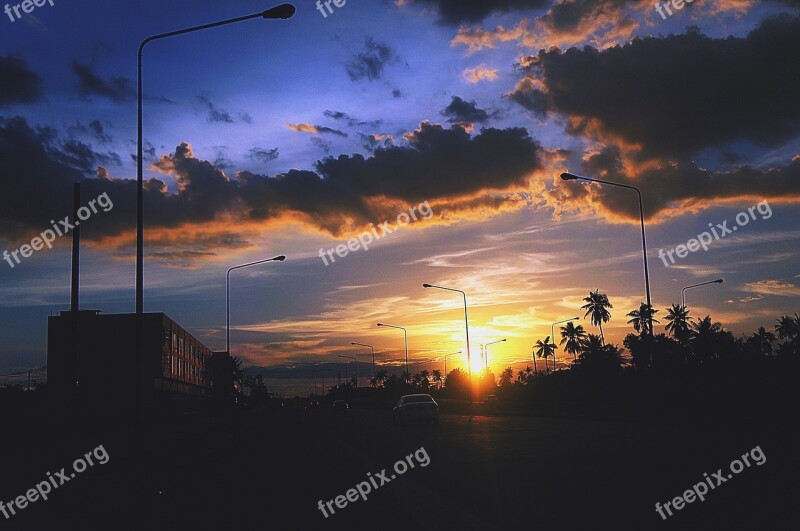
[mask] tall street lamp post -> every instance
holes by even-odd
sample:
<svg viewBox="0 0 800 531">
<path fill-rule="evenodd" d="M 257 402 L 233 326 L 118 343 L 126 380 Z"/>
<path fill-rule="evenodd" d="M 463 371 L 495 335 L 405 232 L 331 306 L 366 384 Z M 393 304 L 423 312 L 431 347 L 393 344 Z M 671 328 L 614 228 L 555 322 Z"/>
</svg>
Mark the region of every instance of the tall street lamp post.
<svg viewBox="0 0 800 531">
<path fill-rule="evenodd" d="M 374 346 L 366 344 L 355 342 L 351 342 L 351 345 L 355 345 L 367 347 L 371 348 L 372 352 L 372 373 L 373 379 L 376 375 L 375 370 L 375 351 Z"/>
<path fill-rule="evenodd" d="M 408 360 L 408 351 L 407 332 L 406 328 L 382 323 L 377 323 L 377 327 L 386 327 L 398 329 L 403 330 L 404 335 L 405 357 L 406 376 L 405 379 L 408 385 L 408 379 L 410 375 L 409 373 Z"/>
<path fill-rule="evenodd" d="M 681 292 L 682 301 L 682 305 L 685 309 L 686 304 L 685 299 L 685 294 L 686 290 L 715 283 L 720 284 L 724 282 L 724 279 L 720 278 L 715 280 L 701 283 L 684 287 Z"/>
<path fill-rule="evenodd" d="M 445 287 L 425 283 L 422 288 L 432 288 L 461 293 L 463 297 L 464 306 L 465 324 L 466 341 L 467 357 L 468 377 L 471 381 L 471 358 L 470 353 L 469 330 L 468 325 L 467 304 L 466 293 L 461 290 Z"/>
<path fill-rule="evenodd" d="M 597 179 L 579 176 L 569 173 L 562 173 L 560 177 L 564 180 L 580 180 L 599 183 L 634 190 L 638 196 L 640 215 L 644 272 L 647 304 L 649 308 L 652 308 L 651 301 L 651 296 L 648 264 L 647 255 L 647 248 L 645 230 L 645 224 L 643 212 L 643 204 L 641 191 L 636 187 L 624 184 Z M 652 317 L 652 313 L 649 317 L 649 327 L 652 333 L 653 328 Z"/>
<path fill-rule="evenodd" d="M 257 261 L 232 267 L 227 270 L 226 277 L 226 351 L 230 357 L 230 290 L 229 286 L 230 282 L 230 273 L 235 270 L 260 264 L 275 261 L 284 261 L 286 257 L 281 255 L 273 258 Z"/>
</svg>

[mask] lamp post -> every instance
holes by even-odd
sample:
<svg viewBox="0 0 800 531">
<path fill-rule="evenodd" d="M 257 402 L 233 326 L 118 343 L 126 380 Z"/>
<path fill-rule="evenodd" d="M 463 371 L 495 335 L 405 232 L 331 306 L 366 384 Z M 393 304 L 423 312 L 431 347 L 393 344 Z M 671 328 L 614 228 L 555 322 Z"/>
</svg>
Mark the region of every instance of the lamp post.
<svg viewBox="0 0 800 531">
<path fill-rule="evenodd" d="M 366 344 L 355 342 L 351 342 L 351 345 L 356 345 L 361 346 L 368 347 L 372 349 L 372 369 L 373 379 L 376 375 L 375 370 L 375 351 L 374 346 Z"/>
<path fill-rule="evenodd" d="M 257 18 L 270 19 L 289 19 L 295 14 L 295 7 L 290 4 L 283 4 L 258 13 L 155 35 L 145 38 L 141 43 L 138 50 L 137 90 L 137 247 L 136 270 L 136 314 L 143 314 L 143 146 L 142 105 L 143 101 L 142 60 L 144 48 L 149 42 L 170 37 Z"/>
<path fill-rule="evenodd" d="M 258 13 L 146 37 L 140 44 L 138 50 L 137 75 L 137 190 L 136 213 L 137 217 L 136 238 L 137 242 L 136 257 L 135 286 L 136 340 L 136 355 L 135 360 L 136 386 L 135 397 L 137 418 L 141 428 L 143 420 L 143 400 L 141 387 L 143 383 L 143 264 L 144 259 L 143 250 L 144 223 L 143 218 L 143 93 L 142 59 L 145 46 L 150 42 L 157 40 L 256 18 L 271 19 L 287 19 L 293 16 L 296 9 L 292 4 L 282 4 Z M 139 435 L 140 430 L 136 430 L 137 448 L 140 444 Z"/>
<path fill-rule="evenodd" d="M 485 344 L 484 346 L 484 350 L 485 366 L 486 372 L 488 375 L 488 346 L 498 343 L 508 341 L 505 338 L 500 340 L 490 342 Z"/>
<path fill-rule="evenodd" d="M 467 306 L 466 293 L 461 290 L 445 287 L 425 283 L 422 288 L 432 288 L 461 293 L 463 297 L 464 304 L 465 326 L 466 339 L 467 357 L 468 377 L 471 382 L 471 363 L 468 323 Z"/>
<path fill-rule="evenodd" d="M 564 180 L 581 180 L 598 183 L 630 189 L 636 191 L 638 197 L 640 214 L 643 258 L 646 293 L 647 303 L 648 307 L 652 309 L 649 275 L 645 229 L 645 224 L 643 212 L 643 204 L 641 191 L 636 187 L 624 184 L 597 179 L 579 176 L 569 173 L 562 173 L 560 177 Z M 653 330 L 652 317 L 652 313 L 649 317 L 649 326 L 651 331 Z"/>
<path fill-rule="evenodd" d="M 452 353 L 444 356 L 444 375 L 445 379 L 447 375 L 446 365 L 446 361 L 449 356 L 462 353 L 462 351 L 458 351 L 453 353 Z"/>
<path fill-rule="evenodd" d="M 284 261 L 286 257 L 281 255 L 273 258 L 257 261 L 232 267 L 227 270 L 226 277 L 226 351 L 230 357 L 230 291 L 229 287 L 230 281 L 230 273 L 235 270 L 272 261 Z"/>
<path fill-rule="evenodd" d="M 579 320 L 579 316 L 574 318 L 568 319 L 556 322 L 551 325 L 551 337 L 554 344 L 556 344 L 555 340 L 554 331 L 554 327 L 555 325 L 573 321 L 578 320 Z M 555 354 L 555 350 L 557 350 L 557 347 L 555 347 L 554 352 L 554 371 L 556 367 L 556 362 L 557 358 Z"/>
<path fill-rule="evenodd" d="M 399 329 L 403 330 L 404 336 L 405 354 L 406 380 L 407 385 L 408 383 L 408 379 L 410 375 L 408 365 L 408 351 L 407 332 L 406 328 L 382 323 L 377 323 L 377 327 L 387 327 L 392 328 Z"/>
<path fill-rule="evenodd" d="M 355 388 L 356 386 L 356 390 L 358 386 L 357 371 L 357 359 L 358 358 L 344 355 L 337 355 L 339 356 L 337 357 L 350 359 L 354 361 L 354 376 L 356 383 Z"/>
<path fill-rule="evenodd" d="M 712 281 L 709 281 L 697 284 L 684 287 L 681 291 L 682 305 L 685 309 L 686 304 L 685 301 L 685 294 L 686 290 L 702 286 L 716 283 L 720 284 L 724 282 L 724 279 L 720 278 Z"/>
</svg>

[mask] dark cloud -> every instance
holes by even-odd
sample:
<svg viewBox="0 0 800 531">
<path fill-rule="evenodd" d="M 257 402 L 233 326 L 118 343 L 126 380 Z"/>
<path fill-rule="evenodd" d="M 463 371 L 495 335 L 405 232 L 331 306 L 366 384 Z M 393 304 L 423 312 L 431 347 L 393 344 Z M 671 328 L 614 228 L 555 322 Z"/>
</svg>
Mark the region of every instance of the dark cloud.
<svg viewBox="0 0 800 531">
<path fill-rule="evenodd" d="M 74 60 L 70 66 L 73 71 L 79 79 L 79 89 L 82 96 L 86 97 L 97 96 L 107 98 L 116 103 L 123 103 L 134 101 L 136 97 L 136 93 L 130 80 L 124 77 L 114 77 L 108 80 L 104 79 L 92 71 L 91 66 L 81 64 Z"/>
<path fill-rule="evenodd" d="M 383 123 L 383 120 L 362 121 L 344 112 L 327 110 L 323 112 L 325 116 L 334 120 L 346 122 L 348 126 L 352 127 L 357 126 L 377 127 Z"/>
<path fill-rule="evenodd" d="M 207 119 L 209 122 L 228 123 L 234 123 L 233 119 L 227 111 L 221 110 L 212 102 L 207 98 L 203 96 L 198 96 L 197 99 L 208 111 Z"/>
<path fill-rule="evenodd" d="M 482 21 L 493 13 L 503 13 L 514 11 L 540 9 L 546 7 L 553 0 L 412 0 L 413 3 L 437 8 L 441 23 L 454 26 L 465 23 L 476 23 Z"/>
<path fill-rule="evenodd" d="M 99 120 L 94 120 L 89 123 L 90 129 L 94 135 L 95 139 L 104 144 L 109 143 L 114 139 L 110 135 L 106 134 L 104 128 L 102 124 Z"/>
<path fill-rule="evenodd" d="M 610 181 L 637 186 L 643 190 L 645 214 L 650 218 L 674 209 L 673 213 L 683 213 L 687 206 L 701 208 L 708 202 L 737 199 L 751 201 L 755 198 L 786 201 L 800 199 L 800 157 L 796 157 L 788 166 L 764 169 L 742 166 L 727 171 L 713 171 L 701 168 L 688 160 L 642 171 L 634 179 L 625 171 L 620 150 L 616 147 L 609 147 L 585 157 L 582 169 L 585 175 L 594 175 Z M 546 192 L 547 202 L 556 209 L 568 209 L 586 201 L 589 186 L 593 189 L 595 207 L 610 217 L 618 217 L 637 222 L 639 213 L 636 195 L 614 187 L 589 185 L 577 182 L 560 183 L 555 190 Z"/>
<path fill-rule="evenodd" d="M 800 38 L 800 18 L 783 15 L 766 21 L 744 38 L 713 39 L 696 32 L 659 38 L 636 39 L 632 43 L 602 51 L 591 48 L 543 51 L 525 61 L 531 73 L 540 79 L 544 89 L 529 79 L 523 80 L 510 96 L 512 100 L 541 114 L 548 111 L 571 117 L 569 131 L 574 134 L 599 133 L 604 139 L 615 138 L 643 146 L 646 152 L 655 156 L 687 156 L 707 147 L 723 147 L 737 140 L 746 139 L 760 145 L 775 146 L 800 132 Z"/>
<path fill-rule="evenodd" d="M 351 80 L 356 81 L 366 78 L 370 81 L 376 80 L 382 77 L 385 67 L 389 64 L 397 60 L 397 56 L 393 50 L 389 45 L 375 41 L 372 37 L 367 37 L 365 42 L 364 49 L 349 60 L 346 66 L 346 71 Z"/>
<path fill-rule="evenodd" d="M 381 147 L 389 147 L 393 145 L 393 137 L 389 135 L 362 134 L 358 133 L 362 141 L 362 145 L 367 151 L 372 152 Z"/>
<path fill-rule="evenodd" d="M 335 235 L 341 232 L 349 219 L 363 227 L 392 213 L 393 206 L 376 206 L 383 197 L 391 201 L 445 200 L 482 191 L 526 185 L 528 175 L 541 167 L 541 146 L 523 129 L 484 129 L 473 138 L 460 127 L 448 129 L 423 122 L 418 130 L 405 135 L 409 145 L 380 147 L 368 158 L 359 155 L 331 157 L 318 161 L 315 171 L 292 170 L 272 177 L 242 171 L 232 180 L 211 162 L 196 157 L 188 143 L 181 143 L 172 154 L 160 156 L 152 166 L 176 181 L 176 192 L 170 193 L 164 180 L 150 179 L 145 182 L 145 218 L 149 228 L 172 228 L 215 221 L 225 214 L 244 220 L 263 220 L 297 217 Z M 135 225 L 136 180 L 113 178 L 99 163 L 112 155 L 96 153 L 87 145 L 73 139 L 62 141 L 53 129 L 30 127 L 23 118 L 0 119 L 0 182 L 10 193 L 0 195 L 0 236 L 12 239 L 46 230 L 50 220 L 70 214 L 72 182 L 82 182 L 84 198 L 93 198 L 107 192 L 115 207 L 102 215 L 102 222 L 86 224 L 86 239 L 130 233 Z M 183 249 L 209 251 L 186 245 Z"/>
<path fill-rule="evenodd" d="M 484 110 L 477 107 L 477 104 L 474 100 L 470 101 L 466 101 L 457 96 L 453 96 L 450 104 L 442 111 L 442 115 L 448 118 L 449 123 L 469 123 L 469 124 L 486 122 L 489 118 L 489 114 Z"/>
<path fill-rule="evenodd" d="M 14 104 L 30 104 L 40 100 L 42 96 L 42 80 L 36 73 L 30 70 L 26 61 L 20 58 L 12 56 L 1 56 L 0 61 L 0 80 L 0 108 Z"/>
<path fill-rule="evenodd" d="M 501 189 L 520 184 L 535 170 L 540 168 L 540 146 L 521 128 L 499 129 L 484 129 L 473 138 L 460 127 L 445 129 L 439 125 L 423 123 L 418 130 L 407 135 L 409 147 L 393 147 L 377 149 L 371 158 L 356 155 L 327 158 L 317 164 L 317 169 L 326 179 L 341 183 L 349 189 L 360 190 L 362 195 L 373 196 L 382 195 L 416 201 L 474 193 L 480 190 L 494 188 Z"/>
<path fill-rule="evenodd" d="M 277 159 L 279 156 L 279 148 L 268 149 L 258 148 L 253 148 L 248 151 L 247 157 L 249 158 L 259 160 L 265 163 Z"/>
</svg>

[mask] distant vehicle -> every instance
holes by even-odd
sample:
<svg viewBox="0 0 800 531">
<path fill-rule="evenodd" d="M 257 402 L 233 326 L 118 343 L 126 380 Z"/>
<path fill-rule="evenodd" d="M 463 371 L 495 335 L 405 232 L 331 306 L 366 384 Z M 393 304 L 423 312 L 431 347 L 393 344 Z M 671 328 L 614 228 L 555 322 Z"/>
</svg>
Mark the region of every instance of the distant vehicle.
<svg viewBox="0 0 800 531">
<path fill-rule="evenodd" d="M 393 409 L 393 421 L 395 425 L 399 425 L 414 421 L 439 423 L 439 406 L 431 396 L 427 394 L 414 394 L 402 396 Z"/>
<path fill-rule="evenodd" d="M 312 401 L 307 402 L 304 407 L 305 410 L 311 412 L 317 411 L 320 409 L 320 405 L 319 401 L 315 400 L 310 400 Z"/>
<path fill-rule="evenodd" d="M 497 396 L 495 395 L 487 395 L 485 399 L 485 403 L 488 404 L 492 404 L 492 403 L 496 404 L 499 400 Z"/>
<path fill-rule="evenodd" d="M 342 400 L 335 400 L 332 407 L 334 413 L 346 413 L 349 408 L 349 406 L 346 401 Z"/>
</svg>

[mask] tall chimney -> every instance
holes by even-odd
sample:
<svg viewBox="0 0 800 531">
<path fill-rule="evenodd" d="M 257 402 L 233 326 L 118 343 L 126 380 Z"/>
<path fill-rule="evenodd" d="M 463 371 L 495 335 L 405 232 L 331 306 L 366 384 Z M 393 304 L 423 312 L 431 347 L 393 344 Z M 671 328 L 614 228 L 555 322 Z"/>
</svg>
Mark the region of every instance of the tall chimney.
<svg viewBox="0 0 800 531">
<path fill-rule="evenodd" d="M 71 289 L 71 311 L 76 313 L 79 309 L 79 289 L 80 267 L 80 228 L 78 218 L 78 211 L 80 207 L 80 183 L 74 183 L 73 208 L 73 222 L 74 226 L 72 236 L 72 263 L 71 272 L 72 276 Z"/>
</svg>

